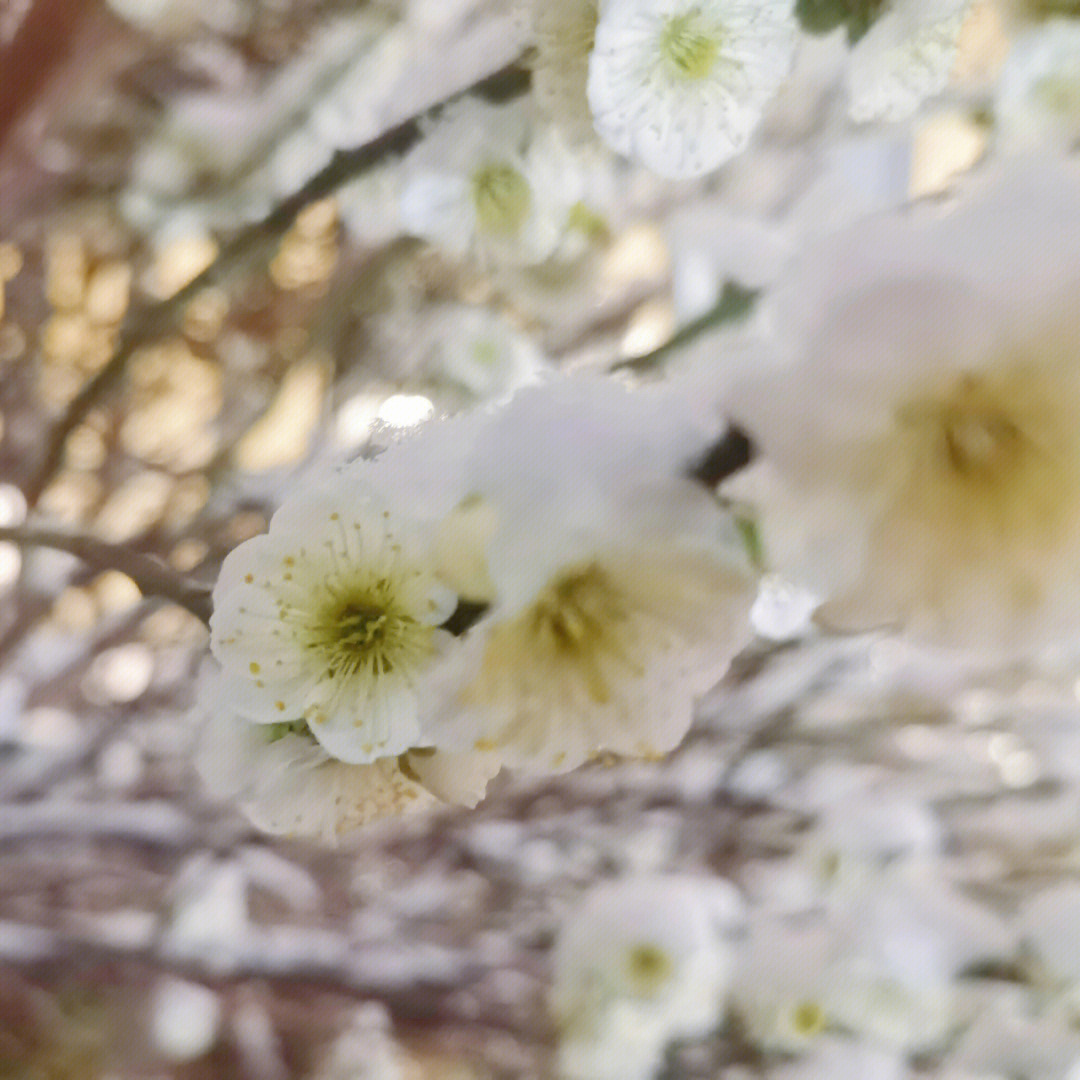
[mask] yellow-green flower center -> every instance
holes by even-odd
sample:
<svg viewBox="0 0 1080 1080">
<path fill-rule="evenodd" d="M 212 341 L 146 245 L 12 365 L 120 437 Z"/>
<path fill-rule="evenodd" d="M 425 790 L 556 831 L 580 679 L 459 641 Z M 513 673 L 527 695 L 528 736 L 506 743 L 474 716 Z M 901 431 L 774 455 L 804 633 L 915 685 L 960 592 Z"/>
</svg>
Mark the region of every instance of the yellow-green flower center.
<svg viewBox="0 0 1080 1080">
<path fill-rule="evenodd" d="M 1058 75 L 1044 77 L 1034 86 L 1034 97 L 1041 106 L 1050 112 L 1062 116 L 1080 116 L 1080 75 L 1068 76 Z"/>
<path fill-rule="evenodd" d="M 1002 474 L 1021 464 L 1030 449 L 1030 442 L 1010 414 L 1007 404 L 983 378 L 968 374 L 961 377 L 947 394 L 938 400 L 917 402 L 900 411 L 901 426 L 921 428 L 939 444 L 942 462 L 957 476 L 971 479 L 1002 480 Z"/>
<path fill-rule="evenodd" d="M 629 661 L 620 639 L 623 627 L 629 616 L 618 592 L 598 565 L 591 564 L 581 569 L 571 571 L 547 585 L 527 614 L 532 637 L 540 654 L 550 658 L 559 658 L 576 666 L 583 676 L 591 699 L 598 704 L 607 702 L 612 694 L 602 670 L 601 657 L 611 656 Z"/>
<path fill-rule="evenodd" d="M 825 1012 L 817 1002 L 806 1000 L 798 1003 L 791 1012 L 791 1020 L 793 1031 L 802 1036 L 813 1036 L 822 1032 L 826 1028 L 827 1018 Z"/>
<path fill-rule="evenodd" d="M 723 36 L 719 27 L 707 20 L 697 10 L 668 18 L 661 33 L 659 43 L 661 56 L 670 72 L 688 80 L 700 80 L 711 74 L 718 57 Z"/>
<path fill-rule="evenodd" d="M 473 346 L 473 355 L 476 362 L 484 368 L 492 368 L 496 367 L 500 358 L 500 351 L 497 345 L 491 340 L 477 340 Z"/>
<path fill-rule="evenodd" d="M 631 948 L 626 958 L 626 972 L 629 983 L 635 994 L 652 996 L 671 978 L 674 968 L 670 955 L 657 945 L 650 943 L 640 943 Z"/>
<path fill-rule="evenodd" d="M 472 176 L 472 196 L 478 228 L 483 232 L 501 234 L 513 234 L 519 230 L 529 215 L 532 202 L 532 196 L 529 184 L 519 171 L 507 162 L 486 164 Z"/>
<path fill-rule="evenodd" d="M 420 659 L 430 650 L 431 628 L 418 623 L 411 615 L 401 611 L 391 598 L 372 594 L 343 600 L 335 599 L 324 610 L 320 618 L 311 626 L 307 648 L 321 655 L 326 665 L 326 677 L 330 679 L 365 673 L 377 676 L 391 673 Z"/>
</svg>

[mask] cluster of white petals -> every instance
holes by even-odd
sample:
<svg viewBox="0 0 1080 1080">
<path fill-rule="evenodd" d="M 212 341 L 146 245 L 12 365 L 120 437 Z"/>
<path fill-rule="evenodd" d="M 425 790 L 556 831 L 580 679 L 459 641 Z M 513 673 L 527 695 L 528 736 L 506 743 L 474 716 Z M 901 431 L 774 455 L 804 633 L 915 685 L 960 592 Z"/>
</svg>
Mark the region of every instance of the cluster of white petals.
<svg viewBox="0 0 1080 1080">
<path fill-rule="evenodd" d="M 749 638 L 754 579 L 732 520 L 709 492 L 683 475 L 717 435 L 715 418 L 675 389 L 628 390 L 610 379 L 566 378 L 523 390 L 500 410 L 433 423 L 371 461 L 358 461 L 283 503 L 266 532 L 229 553 L 214 591 L 211 648 L 220 666 L 203 698 L 213 718 L 203 768 L 215 789 L 238 797 L 256 821 L 271 829 L 332 835 L 402 808 L 445 801 L 474 804 L 500 763 L 529 772 L 571 769 L 605 752 L 650 758 L 675 748 L 690 727 L 695 699 L 713 686 Z M 222 762 L 239 757 L 247 763 L 228 782 Z M 240 750 L 218 752 L 232 738 Z"/>
</svg>

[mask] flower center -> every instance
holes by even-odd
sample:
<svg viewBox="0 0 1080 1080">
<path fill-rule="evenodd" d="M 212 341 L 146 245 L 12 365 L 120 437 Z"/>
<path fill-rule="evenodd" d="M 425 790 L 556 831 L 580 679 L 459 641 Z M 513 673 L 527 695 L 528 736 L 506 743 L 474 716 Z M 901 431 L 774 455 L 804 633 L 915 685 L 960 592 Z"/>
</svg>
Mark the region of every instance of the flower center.
<svg viewBox="0 0 1080 1080">
<path fill-rule="evenodd" d="M 330 606 L 319 622 L 312 626 L 308 648 L 322 653 L 327 666 L 326 677 L 332 679 L 367 672 L 377 675 L 389 674 L 408 662 L 425 654 L 430 646 L 431 629 L 423 626 L 410 616 L 397 610 L 392 603 L 369 598 L 359 598 Z"/>
<path fill-rule="evenodd" d="M 510 234 L 518 231 L 524 223 L 531 209 L 532 196 L 528 182 L 517 169 L 506 163 L 492 163 L 481 168 L 472 176 L 472 197 L 479 229 L 484 232 Z"/>
<path fill-rule="evenodd" d="M 1047 111 L 1060 116 L 1080 115 L 1080 78 L 1058 75 L 1042 78 L 1034 87 L 1034 97 Z"/>
<path fill-rule="evenodd" d="M 339 615 L 339 645 L 344 648 L 364 651 L 383 639 L 388 619 L 387 613 L 382 608 L 360 603 L 347 605 Z"/>
<path fill-rule="evenodd" d="M 688 80 L 702 80 L 711 73 L 718 57 L 723 36 L 718 27 L 703 18 L 700 12 L 695 10 L 668 18 L 660 35 L 659 47 L 661 55 L 672 73 Z"/>
<path fill-rule="evenodd" d="M 819 1034 L 826 1027 L 826 1016 L 824 1011 L 818 1003 L 811 1001 L 804 1001 L 797 1004 L 791 1014 L 792 1027 L 797 1034 L 807 1036 Z"/>
<path fill-rule="evenodd" d="M 473 346 L 473 355 L 476 362 L 484 368 L 496 368 L 501 354 L 496 344 L 489 340 L 477 340 Z"/>
<path fill-rule="evenodd" d="M 668 953 L 653 943 L 641 943 L 632 948 L 627 957 L 626 966 L 628 981 L 636 993 L 646 995 L 654 995 L 672 975 L 674 966 Z"/>
<path fill-rule="evenodd" d="M 1029 441 L 1021 428 L 1011 417 L 1007 408 L 991 390 L 984 379 L 965 373 L 943 400 L 914 402 L 899 412 L 901 426 L 922 429 L 936 443 L 949 472 L 961 479 L 991 481 L 1004 479 L 1004 474 L 1021 464 L 1029 449 Z"/>
<path fill-rule="evenodd" d="M 609 594 L 603 575 L 597 567 L 591 566 L 584 570 L 574 572 L 554 581 L 540 594 L 533 608 L 534 626 L 542 636 L 549 637 L 558 650 L 571 651 L 594 645 L 603 634 L 603 623 L 606 610 L 611 606 Z"/>
<path fill-rule="evenodd" d="M 528 614 L 532 635 L 542 653 L 553 659 L 574 662 L 585 679 L 589 695 L 598 705 L 607 702 L 611 695 L 607 679 L 601 669 L 600 658 L 609 655 L 630 662 L 620 640 L 620 628 L 627 622 L 629 614 L 618 593 L 599 566 L 591 564 L 583 569 L 572 571 L 555 580 L 542 591 Z"/>
</svg>

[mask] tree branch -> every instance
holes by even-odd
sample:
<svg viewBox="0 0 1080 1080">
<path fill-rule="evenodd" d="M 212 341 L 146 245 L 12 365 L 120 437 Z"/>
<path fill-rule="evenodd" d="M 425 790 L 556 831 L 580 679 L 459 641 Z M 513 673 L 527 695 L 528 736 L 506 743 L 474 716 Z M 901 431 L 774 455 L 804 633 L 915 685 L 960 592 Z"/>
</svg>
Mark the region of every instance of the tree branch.
<svg viewBox="0 0 1080 1080">
<path fill-rule="evenodd" d="M 255 250 L 282 237 L 305 207 L 328 196 L 349 180 L 365 173 L 390 156 L 403 154 L 421 140 L 425 125 L 447 106 L 467 96 L 479 96 L 499 103 L 527 93 L 531 83 L 531 72 L 521 57 L 449 98 L 439 102 L 358 147 L 337 152 L 329 163 L 260 221 L 241 231 L 220 253 L 213 263 L 172 296 L 133 316 L 124 327 L 111 358 L 80 390 L 46 437 L 44 449 L 22 489 L 29 505 L 33 507 L 60 467 L 67 438 L 97 402 L 116 388 L 133 353 L 178 320 L 187 304 L 206 287 L 217 285 Z"/>
<path fill-rule="evenodd" d="M 144 595 L 160 597 L 181 606 L 208 625 L 211 612 L 211 587 L 192 581 L 156 558 L 89 536 L 58 529 L 27 526 L 0 527 L 0 542 L 9 542 L 21 547 L 43 547 L 71 554 L 95 569 L 120 571 L 135 581 Z"/>
<path fill-rule="evenodd" d="M 628 370 L 638 374 L 649 372 L 658 366 L 673 352 L 684 346 L 703 334 L 726 323 L 738 320 L 750 313 L 759 291 L 745 288 L 729 280 L 724 286 L 720 297 L 713 307 L 678 330 L 668 341 L 649 352 L 613 365 L 611 371 Z"/>
<path fill-rule="evenodd" d="M 0 148 L 4 144 L 11 130 L 23 115 L 38 99 L 38 94 L 53 72 L 71 54 L 79 24 L 91 6 L 89 0 L 37 0 L 31 6 L 10 44 L 0 50 Z"/>
</svg>

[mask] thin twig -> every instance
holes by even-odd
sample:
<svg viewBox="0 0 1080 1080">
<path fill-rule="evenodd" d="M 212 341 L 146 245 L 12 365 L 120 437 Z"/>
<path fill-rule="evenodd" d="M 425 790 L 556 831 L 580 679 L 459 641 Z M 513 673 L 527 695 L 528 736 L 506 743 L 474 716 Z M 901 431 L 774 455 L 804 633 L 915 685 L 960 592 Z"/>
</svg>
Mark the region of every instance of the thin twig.
<svg viewBox="0 0 1080 1080">
<path fill-rule="evenodd" d="M 0 542 L 9 542 L 21 547 L 43 547 L 68 553 L 95 569 L 120 571 L 135 581 L 144 595 L 161 597 L 179 605 L 208 625 L 211 612 L 211 590 L 209 586 L 194 582 L 154 557 L 86 535 L 54 528 L 26 526 L 0 527 Z"/>
<path fill-rule="evenodd" d="M 520 58 L 358 147 L 337 152 L 329 163 L 260 221 L 242 230 L 206 269 L 169 298 L 136 313 L 125 326 L 110 360 L 85 384 L 50 431 L 40 457 L 22 490 L 30 506 L 34 506 L 62 463 L 66 440 L 95 404 L 116 388 L 133 353 L 142 345 L 162 334 L 179 319 L 188 303 L 205 288 L 219 284 L 254 251 L 282 237 L 305 207 L 330 195 L 349 180 L 356 178 L 391 156 L 403 154 L 421 140 L 426 124 L 448 105 L 470 95 L 503 102 L 526 93 L 530 86 L 531 72 Z"/>
<path fill-rule="evenodd" d="M 701 335 L 726 323 L 736 321 L 749 313 L 757 297 L 757 291 L 745 288 L 734 282 L 727 282 L 716 304 L 702 315 L 681 328 L 665 343 L 645 354 L 614 364 L 611 370 L 626 370 L 641 374 L 655 369 L 673 352 L 686 345 Z"/>
</svg>

